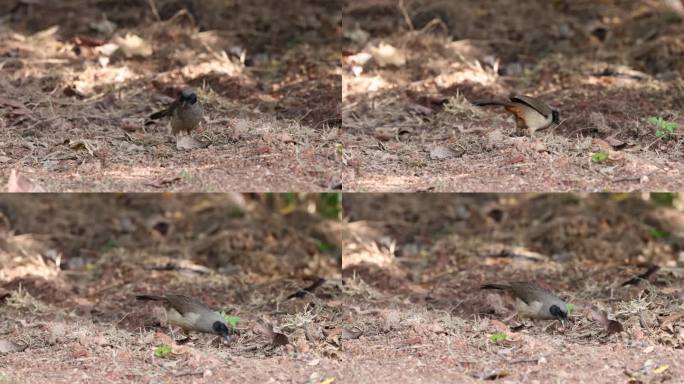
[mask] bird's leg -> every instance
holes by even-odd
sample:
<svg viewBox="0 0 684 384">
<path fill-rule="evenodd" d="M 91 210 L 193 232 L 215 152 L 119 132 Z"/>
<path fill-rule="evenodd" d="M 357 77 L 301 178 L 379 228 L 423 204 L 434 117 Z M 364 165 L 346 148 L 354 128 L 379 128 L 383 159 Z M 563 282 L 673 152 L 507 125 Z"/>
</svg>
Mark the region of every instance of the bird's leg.
<svg viewBox="0 0 684 384">
<path fill-rule="evenodd" d="M 525 135 L 526 125 L 523 119 L 522 119 L 516 115 L 515 114 L 516 124 L 516 128 L 515 135 L 518 136 L 523 136 Z"/>
<path fill-rule="evenodd" d="M 176 341 L 175 334 L 173 328 L 173 326 L 169 324 L 168 327 L 169 327 L 169 331 L 173 340 L 174 340 L 174 342 Z"/>
</svg>

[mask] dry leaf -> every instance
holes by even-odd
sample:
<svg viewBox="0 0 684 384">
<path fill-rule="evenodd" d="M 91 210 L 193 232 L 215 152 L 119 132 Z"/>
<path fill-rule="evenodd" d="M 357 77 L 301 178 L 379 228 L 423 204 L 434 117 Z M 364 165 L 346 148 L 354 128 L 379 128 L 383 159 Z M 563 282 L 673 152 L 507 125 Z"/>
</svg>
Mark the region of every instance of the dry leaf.
<svg viewBox="0 0 684 384">
<path fill-rule="evenodd" d="M 42 186 L 34 182 L 28 178 L 17 171 L 16 169 L 11 169 L 10 176 L 8 182 L 8 192 L 13 193 L 35 193 L 48 192 Z"/>
<path fill-rule="evenodd" d="M 490 326 L 496 330 L 497 331 L 505 333 L 509 333 L 510 332 L 510 328 L 504 323 L 500 321 L 495 319 L 491 319 L 490 322 Z"/>
<path fill-rule="evenodd" d="M 592 306 L 589 311 L 589 318 L 601 324 L 605 329 L 608 336 L 609 336 L 615 333 L 619 333 L 625 331 L 621 323 L 615 320 L 609 319 L 605 311 L 600 310 L 597 306 Z"/>
<path fill-rule="evenodd" d="M 618 139 L 613 136 L 610 136 L 605 139 L 606 142 L 614 148 L 620 148 L 626 145 L 626 143 Z"/>
<path fill-rule="evenodd" d="M 341 338 L 344 340 L 350 340 L 357 339 L 363 334 L 363 330 L 356 329 L 352 330 L 352 329 L 343 328 L 341 334 Z"/>
<path fill-rule="evenodd" d="M 290 342 L 286 335 L 273 331 L 273 326 L 269 323 L 262 319 L 258 320 L 252 330 L 257 334 L 261 335 L 270 340 L 271 346 L 276 347 L 286 345 Z"/>
<path fill-rule="evenodd" d="M 133 34 L 128 33 L 125 37 L 116 37 L 113 42 L 119 45 L 119 49 L 124 56 L 124 57 L 129 58 L 139 57 L 143 58 L 148 57 L 152 55 L 152 48 L 150 44 L 138 36 Z"/>
<path fill-rule="evenodd" d="M 78 151 L 79 150 L 86 149 L 91 156 L 95 156 L 96 147 L 91 140 L 81 139 L 71 140 L 73 139 L 69 139 L 64 142 L 66 143 L 70 149 Z"/>
<path fill-rule="evenodd" d="M 399 67 L 405 65 L 406 61 L 405 55 L 400 51 L 391 45 L 384 43 L 380 43 L 379 47 L 372 47 L 369 49 L 372 56 L 375 61 L 380 67 L 393 66 Z"/>
</svg>

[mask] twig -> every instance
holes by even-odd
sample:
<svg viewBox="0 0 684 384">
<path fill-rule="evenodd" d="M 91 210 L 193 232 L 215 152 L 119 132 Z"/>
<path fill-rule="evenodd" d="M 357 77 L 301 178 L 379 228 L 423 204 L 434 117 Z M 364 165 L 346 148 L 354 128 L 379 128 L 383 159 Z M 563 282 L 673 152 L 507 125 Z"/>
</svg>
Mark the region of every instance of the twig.
<svg viewBox="0 0 684 384">
<path fill-rule="evenodd" d="M 412 32 L 415 29 L 411 20 L 409 16 L 403 0 L 399 0 L 398 5 L 398 7 L 401 12 L 403 16 L 405 21 Z"/>
<path fill-rule="evenodd" d="M 156 2 L 155 0 L 147 0 L 148 5 L 150 6 L 151 10 L 157 21 L 161 21 L 161 19 L 157 9 Z"/>
</svg>

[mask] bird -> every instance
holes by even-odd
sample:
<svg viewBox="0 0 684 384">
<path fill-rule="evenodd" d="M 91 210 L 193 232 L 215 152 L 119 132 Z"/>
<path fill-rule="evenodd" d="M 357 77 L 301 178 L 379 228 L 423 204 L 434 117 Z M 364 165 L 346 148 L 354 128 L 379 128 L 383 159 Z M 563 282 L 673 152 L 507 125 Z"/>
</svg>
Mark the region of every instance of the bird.
<svg viewBox="0 0 684 384">
<path fill-rule="evenodd" d="M 169 116 L 173 135 L 177 135 L 182 132 L 186 132 L 190 136 L 190 132 L 196 128 L 203 116 L 203 109 L 199 101 L 195 92 L 190 88 L 185 88 L 179 93 L 178 98 L 165 109 L 154 113 L 149 116 L 149 119 L 154 120 Z"/>
<path fill-rule="evenodd" d="M 506 110 L 514 115 L 516 120 L 516 135 L 523 136 L 526 131 L 530 137 L 536 131 L 547 128 L 552 124 L 559 124 L 560 118 L 559 111 L 550 107 L 549 105 L 539 99 L 528 96 L 518 94 L 514 94 L 509 97 L 509 101 L 491 100 L 478 100 L 471 102 L 477 106 L 503 106 Z"/>
<path fill-rule="evenodd" d="M 481 285 L 480 289 L 491 289 L 509 291 L 516 299 L 515 307 L 521 317 L 527 317 L 532 319 L 549 320 L 568 320 L 567 304 L 553 293 L 534 284 L 527 282 L 511 282 L 506 284 L 496 284 L 490 283 Z"/>
<path fill-rule="evenodd" d="M 162 302 L 166 310 L 167 317 L 169 324 L 175 325 L 185 330 L 218 335 L 228 339 L 230 332 L 225 320 L 220 314 L 212 310 L 203 303 L 187 296 L 171 294 L 162 296 L 141 294 L 143 295 L 136 295 L 136 300 L 147 301 L 157 301 Z"/>
</svg>

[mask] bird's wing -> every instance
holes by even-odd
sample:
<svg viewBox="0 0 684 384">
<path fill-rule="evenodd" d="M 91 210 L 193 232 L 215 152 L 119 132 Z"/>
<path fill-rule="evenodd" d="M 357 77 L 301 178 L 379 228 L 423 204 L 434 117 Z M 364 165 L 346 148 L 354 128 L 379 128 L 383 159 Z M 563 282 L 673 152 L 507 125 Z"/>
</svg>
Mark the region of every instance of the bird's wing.
<svg viewBox="0 0 684 384">
<path fill-rule="evenodd" d="M 188 313 L 200 313 L 206 311 L 212 312 L 206 305 L 189 297 L 181 295 L 167 295 L 168 302 L 170 306 L 177 310 L 180 314 L 184 315 Z"/>
<path fill-rule="evenodd" d="M 162 118 L 171 115 L 171 114 L 175 108 L 176 109 L 180 103 L 179 100 L 175 100 L 166 108 L 162 110 L 156 112 L 150 115 L 149 118 L 153 120 Z"/>
<path fill-rule="evenodd" d="M 524 104 L 535 110 L 544 116 L 551 116 L 552 112 L 551 108 L 546 104 L 534 98 L 529 97 L 524 95 L 513 95 L 509 98 L 512 102 L 516 102 Z"/>
<path fill-rule="evenodd" d="M 477 106 L 487 106 L 491 105 L 504 106 L 509 106 L 512 104 L 511 103 L 507 101 L 495 100 L 476 100 L 471 103 Z"/>
<path fill-rule="evenodd" d="M 513 282 L 509 284 L 512 290 L 515 294 L 519 298 L 529 305 L 534 301 L 542 301 L 543 297 L 548 296 L 555 297 L 555 295 L 549 291 L 540 287 L 524 282 Z"/>
</svg>

